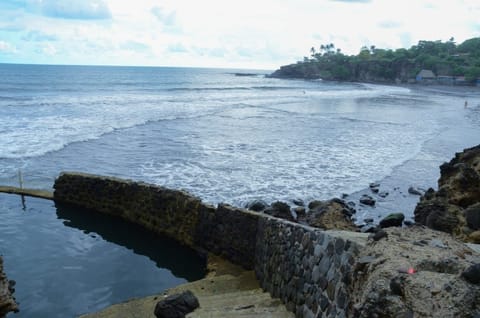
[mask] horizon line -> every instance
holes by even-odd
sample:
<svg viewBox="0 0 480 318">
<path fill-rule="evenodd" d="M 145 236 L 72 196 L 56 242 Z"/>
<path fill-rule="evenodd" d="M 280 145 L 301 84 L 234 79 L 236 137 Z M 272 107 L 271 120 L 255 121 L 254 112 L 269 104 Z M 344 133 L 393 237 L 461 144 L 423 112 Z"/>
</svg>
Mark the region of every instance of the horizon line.
<svg viewBox="0 0 480 318">
<path fill-rule="evenodd" d="M 35 66 L 69 66 L 80 67 L 80 66 L 87 67 L 114 67 L 147 68 L 173 68 L 196 69 L 208 69 L 231 70 L 245 70 L 266 71 L 271 72 L 275 69 L 262 69 L 250 68 L 228 67 L 202 66 L 178 66 L 156 65 L 129 65 L 107 64 L 64 64 L 60 63 L 56 64 L 44 63 L 25 63 L 17 62 L 19 63 L 13 62 L 0 62 L 0 65 L 12 65 Z"/>
</svg>

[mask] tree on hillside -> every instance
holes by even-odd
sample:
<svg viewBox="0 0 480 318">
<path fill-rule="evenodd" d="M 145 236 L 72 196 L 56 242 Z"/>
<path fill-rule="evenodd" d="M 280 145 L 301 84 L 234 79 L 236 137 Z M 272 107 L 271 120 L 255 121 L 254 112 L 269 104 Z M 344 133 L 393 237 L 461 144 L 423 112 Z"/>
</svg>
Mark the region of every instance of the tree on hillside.
<svg viewBox="0 0 480 318">
<path fill-rule="evenodd" d="M 311 58 L 305 57 L 303 61 L 283 67 L 278 71 L 288 77 L 316 78 L 360 81 L 365 80 L 390 82 L 399 80 L 405 82 L 414 78 L 419 71 L 423 69 L 432 70 L 436 75 L 457 76 L 465 76 L 467 81 L 474 82 L 480 77 L 480 38 L 469 39 L 457 46 L 452 36 L 448 41 L 420 41 L 408 49 L 400 48 L 395 50 L 378 48 L 374 45 L 363 46 L 357 55 L 344 55 L 338 47 L 336 50 L 334 43 L 321 44 L 319 50 L 314 47 L 310 48 Z"/>
<path fill-rule="evenodd" d="M 480 56 L 480 37 L 476 38 L 473 38 L 465 41 L 457 47 L 457 51 L 460 53 L 469 53 L 475 56 Z"/>
</svg>

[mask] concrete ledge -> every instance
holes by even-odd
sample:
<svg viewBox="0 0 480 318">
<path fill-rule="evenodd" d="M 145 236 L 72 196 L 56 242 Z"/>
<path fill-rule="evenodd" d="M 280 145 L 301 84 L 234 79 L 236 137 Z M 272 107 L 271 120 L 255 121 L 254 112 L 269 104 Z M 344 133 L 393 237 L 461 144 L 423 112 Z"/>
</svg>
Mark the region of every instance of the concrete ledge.
<svg viewBox="0 0 480 318">
<path fill-rule="evenodd" d="M 169 289 L 160 294 L 137 299 L 133 299 L 109 307 L 96 313 L 83 315 L 79 318 L 130 318 L 134 317 L 149 318 L 155 318 L 153 313 L 157 302 L 167 296 L 189 290 L 198 298 L 201 307 L 186 316 L 188 317 L 207 317 L 211 318 L 240 317 L 263 318 L 267 317 L 284 318 L 294 318 L 293 313 L 288 312 L 283 304 L 273 299 L 267 294 L 261 290 L 253 271 L 247 271 L 242 268 L 223 259 L 210 254 L 208 258 L 208 267 L 210 272 L 206 278 Z"/>
<path fill-rule="evenodd" d="M 53 200 L 54 196 L 53 197 L 53 192 L 44 190 L 33 189 L 21 188 L 9 186 L 0 186 L 0 193 L 4 193 L 22 195 L 46 199 Z"/>
</svg>

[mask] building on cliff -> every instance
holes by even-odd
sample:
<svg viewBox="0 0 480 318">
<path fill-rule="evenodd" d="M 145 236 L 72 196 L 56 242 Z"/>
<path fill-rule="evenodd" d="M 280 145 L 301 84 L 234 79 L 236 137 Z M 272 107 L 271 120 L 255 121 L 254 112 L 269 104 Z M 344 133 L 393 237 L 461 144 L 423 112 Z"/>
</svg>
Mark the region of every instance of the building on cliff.
<svg viewBox="0 0 480 318">
<path fill-rule="evenodd" d="M 427 70 L 423 69 L 418 73 L 416 77 L 416 81 L 420 83 L 434 83 L 436 79 L 436 75 L 430 70 Z"/>
</svg>

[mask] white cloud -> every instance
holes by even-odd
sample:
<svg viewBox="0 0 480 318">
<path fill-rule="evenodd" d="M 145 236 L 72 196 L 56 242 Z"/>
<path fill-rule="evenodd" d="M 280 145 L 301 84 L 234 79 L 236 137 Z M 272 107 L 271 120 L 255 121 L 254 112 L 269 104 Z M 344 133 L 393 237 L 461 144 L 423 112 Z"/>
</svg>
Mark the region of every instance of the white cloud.
<svg viewBox="0 0 480 318">
<path fill-rule="evenodd" d="M 0 40 L 0 53 L 16 53 L 16 51 L 17 51 L 15 46 L 7 42 L 3 41 Z"/>
<path fill-rule="evenodd" d="M 52 56 L 57 54 L 57 51 L 54 45 L 50 43 L 47 43 L 44 47 L 43 45 L 42 51 L 45 55 Z"/>
<path fill-rule="evenodd" d="M 380 48 L 410 47 L 420 40 L 447 40 L 453 36 L 458 43 L 479 33 L 480 2 L 476 0 L 450 0 L 384 1 L 380 0 L 362 1 L 300 0 L 296 1 L 278 0 L 257 0 L 229 1 L 207 0 L 200 1 L 182 0 L 142 0 L 129 1 L 123 0 L 26 0 L 30 7 L 51 9 L 44 11 L 20 10 L 5 12 L 9 23 L 15 22 L 16 30 L 9 31 L 8 40 L 11 45 L 22 51 L 50 43 L 57 53 L 49 56 L 54 50 L 47 49 L 43 52 L 52 64 L 60 61 L 68 63 L 196 66 L 253 67 L 275 68 L 282 64 L 292 63 L 308 55 L 310 47 L 332 42 L 346 54 L 356 54 L 363 45 L 375 45 Z M 16 42 L 10 35 L 14 33 L 18 34 Z M 34 39 L 38 44 L 26 43 Z M 62 18 L 52 20 L 53 16 Z M 0 38 L 2 33 L 0 20 Z"/>
<path fill-rule="evenodd" d="M 152 8 L 151 8 L 150 12 L 160 21 L 164 24 L 168 26 L 171 26 L 176 24 L 176 15 L 175 11 L 167 11 L 163 8 L 156 6 Z"/>
</svg>

